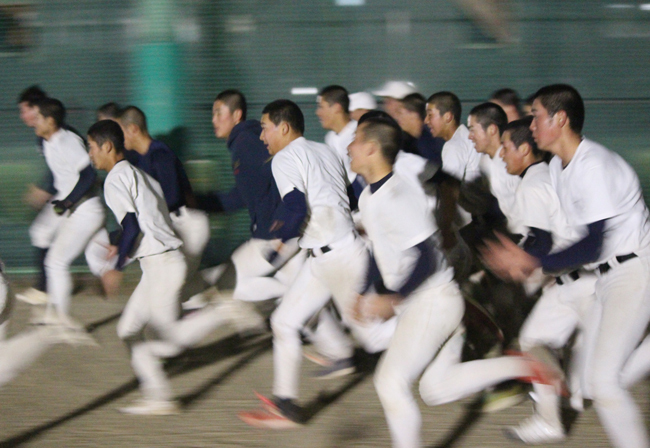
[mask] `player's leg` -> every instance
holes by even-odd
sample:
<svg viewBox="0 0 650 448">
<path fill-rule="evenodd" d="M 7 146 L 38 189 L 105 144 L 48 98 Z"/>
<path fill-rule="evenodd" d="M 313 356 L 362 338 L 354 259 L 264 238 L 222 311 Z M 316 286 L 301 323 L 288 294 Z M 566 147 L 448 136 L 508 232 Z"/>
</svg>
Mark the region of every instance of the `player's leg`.
<svg viewBox="0 0 650 448">
<path fill-rule="evenodd" d="M 240 246 L 231 256 L 236 272 L 236 283 L 233 297 L 237 300 L 248 301 L 262 301 L 282 297 L 291 283 L 301 266 L 306 256 L 305 252 L 300 252 L 295 241 L 287 242 L 287 246 L 272 265 L 268 260 L 278 241 L 273 241 L 257 239 L 251 239 Z M 278 270 L 276 266 L 282 266 L 280 277 L 270 276 Z M 280 278 L 286 280 L 281 282 Z"/>
<path fill-rule="evenodd" d="M 622 382 L 624 387 L 628 388 L 647 376 L 650 372 L 650 336 L 647 336 L 644 340 L 634 351 L 625 365 L 624 371 L 622 373 Z"/>
<path fill-rule="evenodd" d="M 294 283 L 284 296 L 280 304 L 271 317 L 274 342 L 273 352 L 274 364 L 274 380 L 273 395 L 282 399 L 298 399 L 299 377 L 302 356 L 302 344 L 300 338 L 300 330 L 308 320 L 326 304 L 330 297 L 330 291 L 313 275 L 311 266 L 313 258 L 308 258 Z"/>
<path fill-rule="evenodd" d="M 455 283 L 450 283 L 439 287 L 416 292 L 403 304 L 404 308 L 399 315 L 397 328 L 388 348 L 381 360 L 374 378 L 375 387 L 384 410 L 393 442 L 393 447 L 420 447 L 420 436 L 421 418 L 419 409 L 412 393 L 412 384 L 431 361 L 439 349 L 459 325 L 463 314 L 464 307 L 461 295 Z"/>
<path fill-rule="evenodd" d="M 48 292 L 50 303 L 55 306 L 59 314 L 69 316 L 69 308 L 72 291 L 72 279 L 70 271 L 70 265 L 84 250 L 90 240 L 102 226 L 105 218 L 104 210 L 98 198 L 93 198 L 86 201 L 70 214 L 61 225 L 47 255 L 45 262 L 48 284 Z"/>
<path fill-rule="evenodd" d="M 118 256 L 116 255 L 108 259 L 108 251 L 110 244 L 109 232 L 103 226 L 91 239 L 84 250 L 84 254 L 89 268 L 92 274 L 100 279 L 105 293 L 109 297 L 115 295 L 119 288 L 119 284 L 116 284 L 111 276 L 105 274 L 115 268 Z"/>
<path fill-rule="evenodd" d="M 30 227 L 29 232 L 31 243 L 36 251 L 36 260 L 39 271 L 38 277 L 35 286 L 24 291 L 16 295 L 16 298 L 31 304 L 47 304 L 47 279 L 45 269 L 45 258 L 49 248 L 56 234 L 58 227 L 64 218 L 55 213 L 52 206 L 48 202 L 37 216 Z"/>
<path fill-rule="evenodd" d="M 185 256 L 187 267 L 187 277 L 181 295 L 182 301 L 190 297 L 201 292 L 205 289 L 205 284 L 199 272 L 199 268 L 203 252 L 210 238 L 210 227 L 208 215 L 204 212 L 184 207 L 179 210 L 179 215 L 177 216 L 173 213 L 170 215 L 173 229 L 183 242 L 182 251 Z"/>
<path fill-rule="evenodd" d="M 621 380 L 621 373 L 625 364 L 643 336 L 650 317 L 650 257 L 641 257 L 621 264 L 600 277 L 596 285 L 596 294 L 602 305 L 602 316 L 595 346 L 593 362 L 591 366 L 590 384 L 595 407 L 613 446 L 618 447 L 648 447 L 650 444 L 642 416 L 630 393 L 624 387 Z"/>
</svg>

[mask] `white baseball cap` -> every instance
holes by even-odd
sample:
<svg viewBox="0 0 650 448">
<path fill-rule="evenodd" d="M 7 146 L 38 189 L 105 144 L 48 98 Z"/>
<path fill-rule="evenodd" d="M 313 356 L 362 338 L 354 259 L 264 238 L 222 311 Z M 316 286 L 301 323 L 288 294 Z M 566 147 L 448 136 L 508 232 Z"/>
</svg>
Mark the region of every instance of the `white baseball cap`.
<svg viewBox="0 0 650 448">
<path fill-rule="evenodd" d="M 400 81 L 389 81 L 379 90 L 372 93 L 377 96 L 394 98 L 400 100 L 408 95 L 417 92 L 416 88 L 414 84 L 410 82 Z"/>
<path fill-rule="evenodd" d="M 372 110 L 377 108 L 377 104 L 376 101 L 372 95 L 366 92 L 357 92 L 349 95 L 349 111 L 351 112 L 359 109 L 363 109 Z"/>
</svg>

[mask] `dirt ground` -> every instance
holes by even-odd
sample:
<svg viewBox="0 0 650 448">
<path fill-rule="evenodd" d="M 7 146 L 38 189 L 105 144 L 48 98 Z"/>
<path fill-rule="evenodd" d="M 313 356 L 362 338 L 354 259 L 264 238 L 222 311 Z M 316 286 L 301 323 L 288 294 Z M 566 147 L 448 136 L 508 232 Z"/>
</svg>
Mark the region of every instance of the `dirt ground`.
<svg viewBox="0 0 650 448">
<path fill-rule="evenodd" d="M 388 430 L 372 382 L 372 358 L 364 358 L 362 373 L 326 382 L 309 377 L 318 368 L 307 361 L 302 365 L 301 403 L 305 408 L 307 423 L 298 430 L 272 431 L 251 428 L 237 418 L 237 412 L 258 406 L 254 391 L 270 394 L 272 378 L 271 334 L 242 338 L 227 328 L 213 335 L 200 346 L 168 362 L 167 366 L 175 393 L 184 408 L 178 416 L 144 417 L 121 415 L 116 409 L 139 397 L 136 381 L 129 364 L 126 349 L 116 336 L 116 325 L 119 314 L 136 282 L 138 273 L 130 273 L 118 300 L 101 300 L 98 286 L 91 281 L 73 298 L 72 313 L 85 325 L 100 344 L 98 348 L 55 345 L 24 373 L 0 390 L 0 447 L 188 447 L 306 447 L 313 448 L 354 447 L 390 447 Z M 430 408 L 420 402 L 423 418 L 423 440 L 426 447 L 508 447 L 519 445 L 503 437 L 503 428 L 528 416 L 532 410 L 530 401 L 494 414 L 478 413 L 476 397 L 456 403 Z M 582 415 L 566 415 L 571 423 L 569 439 L 560 446 L 573 447 L 610 447 L 593 409 L 587 409 Z M 27 321 L 31 312 L 28 304 L 16 303 L 10 334 L 30 330 Z M 647 420 L 650 415 L 650 383 L 646 381 L 636 386 L 632 391 Z M 29 279 L 10 277 L 14 291 L 22 289 Z"/>
</svg>

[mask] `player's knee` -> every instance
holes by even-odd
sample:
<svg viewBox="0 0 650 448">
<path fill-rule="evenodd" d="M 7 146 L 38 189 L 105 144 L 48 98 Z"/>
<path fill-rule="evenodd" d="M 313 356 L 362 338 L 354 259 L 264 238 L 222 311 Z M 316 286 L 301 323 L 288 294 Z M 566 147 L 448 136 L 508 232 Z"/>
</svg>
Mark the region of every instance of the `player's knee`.
<svg viewBox="0 0 650 448">
<path fill-rule="evenodd" d="M 443 383 L 441 382 L 424 381 L 424 379 L 420 381 L 419 388 L 419 392 L 421 397 L 425 403 L 429 406 L 434 406 L 446 403 L 452 401 L 446 394 L 446 389 Z"/>
<path fill-rule="evenodd" d="M 591 393 L 592 399 L 596 405 L 608 403 L 615 399 L 618 394 L 623 391 L 622 382 L 620 376 L 612 372 L 593 370 L 592 371 L 587 380 L 588 384 L 588 389 Z"/>
<path fill-rule="evenodd" d="M 277 311 L 272 314 L 270 321 L 271 321 L 271 327 L 275 338 L 291 337 L 293 335 L 298 335 L 301 326 L 294 320 L 296 319 L 291 319 L 291 316 L 283 313 L 278 313 Z"/>
<path fill-rule="evenodd" d="M 386 406 L 386 404 L 394 402 L 396 397 L 398 397 L 410 388 L 408 380 L 393 369 L 380 367 L 380 369 L 375 374 L 373 380 L 376 391 L 381 402 Z"/>
</svg>

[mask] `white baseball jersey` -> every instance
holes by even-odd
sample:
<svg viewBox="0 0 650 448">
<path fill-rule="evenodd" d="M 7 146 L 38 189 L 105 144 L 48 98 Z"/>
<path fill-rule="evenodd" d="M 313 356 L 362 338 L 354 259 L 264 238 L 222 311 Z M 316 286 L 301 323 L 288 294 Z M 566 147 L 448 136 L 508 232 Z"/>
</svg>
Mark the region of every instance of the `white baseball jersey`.
<svg viewBox="0 0 650 448">
<path fill-rule="evenodd" d="M 340 157 L 328 145 L 306 140 L 303 136 L 292 142 L 273 157 L 272 170 L 281 198 L 295 189 L 305 194 L 308 208 L 307 225 L 298 244 L 304 248 L 313 248 L 322 247 L 351 235 L 354 231 L 346 189 L 346 174 Z"/>
<path fill-rule="evenodd" d="M 422 189 L 423 187 L 421 176 L 424 174 L 427 169 L 428 160 L 421 156 L 400 150 L 398 153 L 393 166 L 393 170 L 395 174 L 399 174 L 402 179 L 417 188 Z M 427 203 L 431 211 L 435 210 L 437 202 L 435 195 L 426 195 Z"/>
<path fill-rule="evenodd" d="M 347 149 L 351 142 L 354 140 L 357 127 L 357 121 L 351 120 L 338 134 L 332 130 L 328 132 L 325 137 L 325 143 L 335 150 L 339 155 L 343 161 L 349 183 L 351 183 L 356 179 L 357 173 L 351 170 L 350 165 L 350 158 Z"/>
<path fill-rule="evenodd" d="M 521 177 L 507 173 L 506 165 L 500 154 L 501 149 L 500 147 L 492 158 L 487 154 L 479 154 L 479 167 L 481 172 L 486 176 L 489 181 L 491 194 L 496 197 L 500 209 L 506 217 L 508 221 L 508 227 L 511 232 L 522 234 L 523 230 L 518 222 L 515 210 L 515 192 L 521 181 Z"/>
<path fill-rule="evenodd" d="M 555 155 L 550 164 L 551 181 L 557 193 L 570 225 L 584 236 L 585 226 L 591 223 L 606 219 L 603 246 L 598 260 L 586 268 L 592 268 L 619 255 L 626 255 L 632 253 L 643 255 L 650 253 L 650 224 L 648 211 L 645 205 L 638 177 L 634 171 L 621 156 L 584 137 L 570 163 L 563 169 L 561 159 Z"/>
<path fill-rule="evenodd" d="M 182 243 L 172 230 L 168 211 L 161 188 L 158 182 L 145 173 L 131 165 L 128 161 L 122 160 L 116 164 L 112 170 L 107 175 L 104 186 L 105 202 L 113 212 L 119 224 L 128 213 L 135 213 L 142 235 L 142 239 L 131 257 L 135 259 L 166 252 L 180 247 Z"/>
<path fill-rule="evenodd" d="M 548 163 L 540 162 L 528 167 L 515 193 L 515 215 L 518 222 L 527 228 L 536 228 L 547 231 L 553 235 L 553 252 L 567 247 L 580 239 L 580 234 L 568 225 L 567 219 L 560 205 L 559 199 L 551 182 Z"/>
<path fill-rule="evenodd" d="M 372 251 L 386 287 L 397 292 L 408 278 L 418 257 L 418 251 L 413 247 L 432 236 L 438 229 L 428 206 L 427 199 L 422 189 L 405 180 L 398 173 L 394 173 L 376 192 L 371 193 L 370 186 L 366 187 L 360 196 L 359 205 L 362 222 L 371 243 Z M 451 276 L 434 275 L 425 282 L 428 287 L 451 281 Z"/>
<path fill-rule="evenodd" d="M 61 128 L 51 136 L 49 140 L 43 140 L 43 153 L 47 163 L 53 175 L 54 181 L 54 186 L 57 191 L 54 199 L 64 199 L 72 192 L 80 177 L 79 173 L 90 164 L 90 159 L 85 147 L 83 140 L 76 134 L 68 130 Z"/>
<path fill-rule="evenodd" d="M 470 181 L 479 176 L 479 157 L 474 147 L 473 143 L 469 138 L 469 131 L 466 126 L 461 124 L 456 131 L 450 140 L 445 143 L 442 150 L 442 170 L 461 181 Z"/>
</svg>

